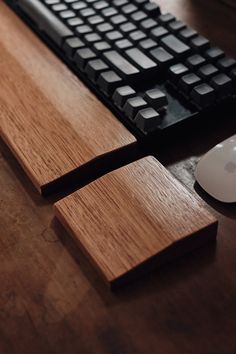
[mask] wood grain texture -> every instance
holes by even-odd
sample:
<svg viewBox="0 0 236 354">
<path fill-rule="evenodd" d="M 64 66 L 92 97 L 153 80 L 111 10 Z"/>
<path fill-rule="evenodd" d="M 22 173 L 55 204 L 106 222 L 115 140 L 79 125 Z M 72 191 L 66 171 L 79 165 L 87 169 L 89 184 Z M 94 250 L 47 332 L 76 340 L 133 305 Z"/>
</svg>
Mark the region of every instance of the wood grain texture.
<svg viewBox="0 0 236 354">
<path fill-rule="evenodd" d="M 197 199 L 185 188 L 153 157 L 147 157 L 108 174 L 78 191 L 56 203 L 55 207 L 56 213 L 61 221 L 72 234 L 80 247 L 95 265 L 109 285 L 113 286 L 129 277 L 131 273 L 143 270 L 150 262 L 159 264 L 184 253 L 216 237 L 217 225 L 216 219 L 208 213 L 201 202 Z"/>
<path fill-rule="evenodd" d="M 0 45 L 0 71 L 1 75 L 0 96 L 0 131 L 2 136 L 24 168 L 38 190 L 42 190 L 47 184 L 94 160 L 98 157 L 133 143 L 135 139 L 126 129 L 104 106 L 37 37 L 4 3 L 0 2 L 0 32 L 5 34 L 1 36 Z"/>
<path fill-rule="evenodd" d="M 224 205 L 213 200 L 202 191 L 196 190 L 207 203 L 207 208 L 219 221 L 219 225 L 216 248 L 211 243 L 192 252 L 148 275 L 115 293 L 108 290 L 81 253 L 73 240 L 60 224 L 53 219 L 53 212 L 51 202 L 42 198 L 32 186 L 22 170 L 5 145 L 0 141 L 0 260 L 1 264 L 0 281 L 0 354 L 142 354 L 146 353 L 159 354 L 236 354 L 236 261 L 236 205 Z M 236 43 L 235 14 L 216 0 L 158 0 L 164 10 L 173 12 L 180 18 L 201 31 L 232 54 L 236 55 L 236 47 L 232 44 Z M 179 179 L 196 194 L 194 170 L 199 157 L 215 144 L 235 132 L 235 127 L 230 127 L 223 116 L 221 127 L 216 128 L 213 124 L 207 132 L 205 128 L 194 137 L 179 136 L 176 145 L 170 144 L 158 157 L 172 172 Z M 18 23 L 17 17 L 11 16 L 13 23 Z M 6 31 L 0 33 L 0 38 L 7 35 Z M 23 60 L 15 54 L 16 61 Z M 46 58 L 52 57 L 45 51 Z M 32 44 L 36 40 L 32 34 Z"/>
</svg>

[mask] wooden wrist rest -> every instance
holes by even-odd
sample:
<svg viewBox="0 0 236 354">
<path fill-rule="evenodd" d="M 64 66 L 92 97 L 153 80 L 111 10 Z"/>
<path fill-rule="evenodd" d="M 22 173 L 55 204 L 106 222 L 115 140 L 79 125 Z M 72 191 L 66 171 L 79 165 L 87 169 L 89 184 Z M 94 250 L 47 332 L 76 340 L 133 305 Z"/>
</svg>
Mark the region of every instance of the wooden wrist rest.
<svg viewBox="0 0 236 354">
<path fill-rule="evenodd" d="M 8 145 L 29 176 L 36 187 L 43 194 L 49 193 L 55 183 L 76 171 L 76 178 L 80 179 L 80 170 L 83 175 L 87 174 L 90 179 L 90 172 L 97 170 L 107 164 L 106 159 L 109 153 L 120 149 L 135 142 L 135 138 L 127 130 L 112 114 L 85 86 L 37 37 L 4 3 L 0 1 L 0 31 L 5 34 L 1 36 L 0 49 L 0 73 L 1 77 L 0 94 L 0 135 Z M 102 155 L 102 161 L 97 162 Z M 92 163 L 96 165 L 93 169 Z"/>
<path fill-rule="evenodd" d="M 217 221 L 206 209 L 200 199 L 196 197 L 179 182 L 153 157 L 147 157 L 110 173 L 78 191 L 56 203 L 55 208 L 56 215 L 73 236 L 82 250 L 86 254 L 109 285 L 115 286 L 136 276 L 141 272 L 168 261 L 200 246 L 210 240 L 214 240 L 217 232 Z"/>
</svg>

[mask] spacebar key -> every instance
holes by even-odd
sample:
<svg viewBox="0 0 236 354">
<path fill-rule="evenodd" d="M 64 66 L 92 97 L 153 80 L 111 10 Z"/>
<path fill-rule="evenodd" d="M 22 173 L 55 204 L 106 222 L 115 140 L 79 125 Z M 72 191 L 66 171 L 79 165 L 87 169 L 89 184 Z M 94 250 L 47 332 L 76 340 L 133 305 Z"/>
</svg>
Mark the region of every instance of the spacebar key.
<svg viewBox="0 0 236 354">
<path fill-rule="evenodd" d="M 36 23 L 40 30 L 44 32 L 59 46 L 61 46 L 64 39 L 68 37 L 73 35 L 72 31 L 61 21 L 44 5 L 38 0 L 18 0 L 17 3 L 21 10 L 27 14 L 29 18 L 30 18 Z"/>
</svg>

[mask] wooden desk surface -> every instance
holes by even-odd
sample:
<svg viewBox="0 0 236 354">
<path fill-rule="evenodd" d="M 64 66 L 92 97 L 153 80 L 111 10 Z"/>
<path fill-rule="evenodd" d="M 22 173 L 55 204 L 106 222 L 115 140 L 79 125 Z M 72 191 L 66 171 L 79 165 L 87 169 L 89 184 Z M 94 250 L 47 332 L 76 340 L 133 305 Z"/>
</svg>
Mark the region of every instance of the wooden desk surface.
<svg viewBox="0 0 236 354">
<path fill-rule="evenodd" d="M 46 200 L 40 197 L 4 143 L 0 142 L 0 345 L 0 354 L 92 354 L 118 353 L 127 354 L 133 353 L 196 354 L 236 354 L 236 221 L 236 205 L 225 206 L 210 199 L 202 191 L 198 190 L 199 194 L 208 202 L 210 210 L 220 219 L 217 247 L 207 247 L 182 258 L 117 293 L 112 293 L 106 289 L 66 232 L 53 218 L 52 204 L 55 200 Z M 235 23 L 236 15 L 224 8 L 214 0 L 159 0 L 164 9 L 173 11 L 181 18 L 215 41 L 230 53 L 236 56 L 236 36 Z M 158 157 L 189 189 L 194 189 L 193 169 L 200 156 L 219 140 L 233 133 L 232 127 L 224 121 L 224 127 L 215 127 L 203 131 L 200 137 L 190 138 Z"/>
</svg>

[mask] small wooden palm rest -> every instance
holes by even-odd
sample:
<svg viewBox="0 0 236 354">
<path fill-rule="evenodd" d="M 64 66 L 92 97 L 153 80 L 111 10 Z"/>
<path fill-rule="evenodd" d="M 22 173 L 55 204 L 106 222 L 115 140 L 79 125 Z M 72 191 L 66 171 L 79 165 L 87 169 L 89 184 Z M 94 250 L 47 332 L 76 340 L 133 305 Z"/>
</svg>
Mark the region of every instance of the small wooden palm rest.
<svg viewBox="0 0 236 354">
<path fill-rule="evenodd" d="M 139 271 L 146 270 L 170 260 L 200 246 L 208 241 L 216 239 L 217 227 L 217 221 L 205 208 L 202 201 L 196 197 L 179 182 L 153 157 L 147 157 L 110 173 L 55 204 L 55 208 L 57 216 L 73 236 L 77 243 L 99 271 L 110 286 L 118 285 L 121 281 L 126 281 L 137 275 Z"/>
</svg>

